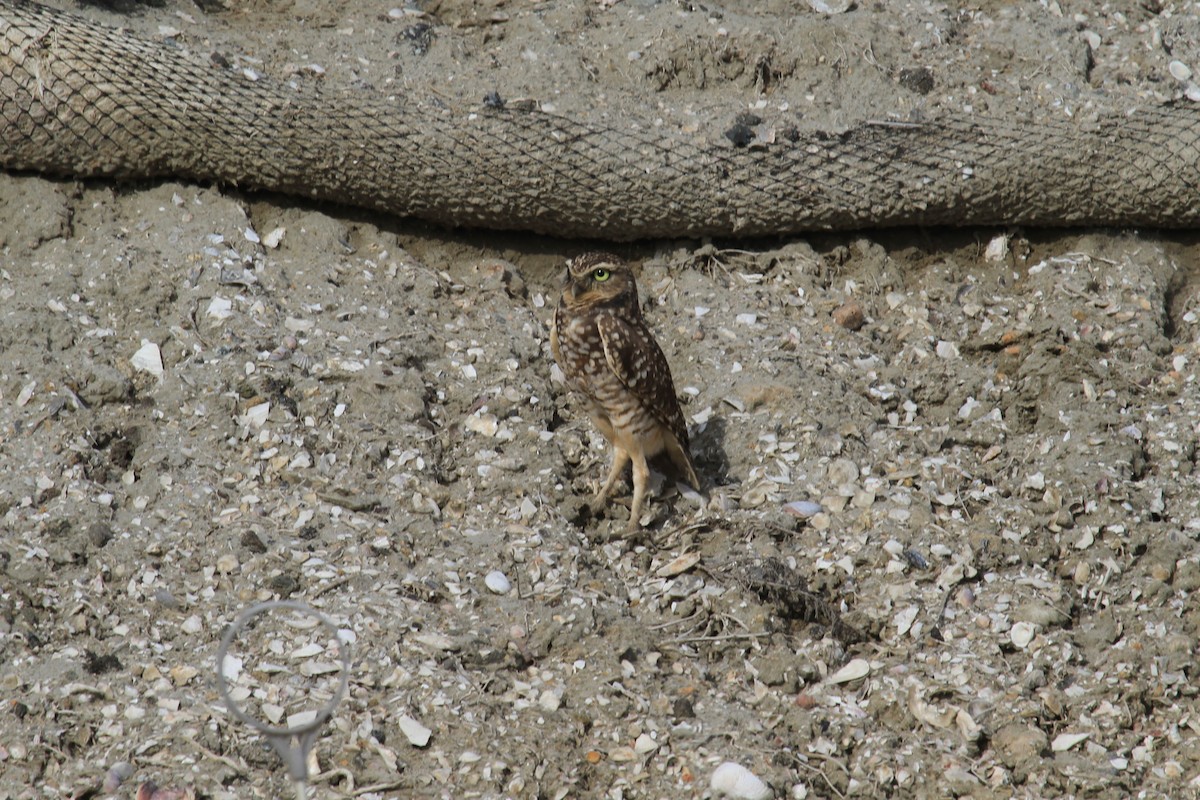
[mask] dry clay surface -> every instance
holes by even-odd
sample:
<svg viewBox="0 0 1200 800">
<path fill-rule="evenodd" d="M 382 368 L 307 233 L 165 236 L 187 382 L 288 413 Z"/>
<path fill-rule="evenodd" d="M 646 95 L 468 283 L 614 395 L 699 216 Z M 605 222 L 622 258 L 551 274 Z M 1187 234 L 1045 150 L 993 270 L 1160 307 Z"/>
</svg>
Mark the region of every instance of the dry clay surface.
<svg viewBox="0 0 1200 800">
<path fill-rule="evenodd" d="M 1183 797 L 1200 793 L 1200 706 L 1196 699 L 1200 513 L 1197 477 L 1200 251 L 1194 234 L 1147 231 L 909 230 L 747 242 L 649 242 L 617 249 L 636 263 L 647 315 L 674 369 L 707 497 L 693 500 L 662 480 L 643 536 L 624 537 L 627 491 L 599 518 L 585 504 L 606 469 L 608 449 L 555 377 L 547 333 L 564 259 L 597 243 L 435 229 L 340 208 L 170 181 L 123 186 L 0 174 L 0 797 L 128 797 L 153 780 L 161 797 L 276 798 L 292 791 L 277 756 L 220 703 L 212 669 L 222 631 L 255 601 L 289 597 L 322 609 L 354 647 L 348 694 L 316 743 L 310 766 L 314 797 L 710 798 L 715 767 L 735 761 L 766 783 L 745 797 Z M 1046 114 L 1085 114 L 1095 104 L 1192 103 L 1191 69 L 1200 69 L 1200 13 L 1192 2 L 867 3 L 821 15 L 807 3 L 527 2 L 169 2 L 162 6 L 82 10 L 251 73 L 480 105 L 488 91 L 567 114 L 633 102 L 659 109 L 665 124 L 731 125 L 738 113 L 785 104 L 818 125 L 1025 106 Z M 237 639 L 245 668 L 227 672 L 252 709 L 280 724 L 329 694 L 336 654 L 301 628 L 262 624 Z"/>
</svg>

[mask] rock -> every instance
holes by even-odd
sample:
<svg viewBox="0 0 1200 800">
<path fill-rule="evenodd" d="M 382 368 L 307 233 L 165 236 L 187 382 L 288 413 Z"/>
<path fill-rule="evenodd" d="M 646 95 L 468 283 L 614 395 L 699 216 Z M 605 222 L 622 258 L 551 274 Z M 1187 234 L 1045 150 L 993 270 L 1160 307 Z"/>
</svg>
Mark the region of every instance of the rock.
<svg viewBox="0 0 1200 800">
<path fill-rule="evenodd" d="M 865 313 L 860 303 L 855 300 L 849 300 L 832 312 L 833 319 L 840 326 L 851 331 L 856 331 L 862 328 L 865 323 Z"/>
<path fill-rule="evenodd" d="M 1063 626 L 1070 622 L 1070 617 L 1060 609 L 1047 603 L 1039 602 L 1032 602 L 1022 604 L 1014 609 L 1012 616 L 1014 620 L 1028 622 L 1043 627 Z"/>
<path fill-rule="evenodd" d="M 1049 746 L 1049 738 L 1046 733 L 1034 726 L 1014 721 L 1002 727 L 992 736 L 992 744 L 1002 762 L 1009 768 L 1022 773 L 1027 772 L 1040 761 Z"/>
</svg>

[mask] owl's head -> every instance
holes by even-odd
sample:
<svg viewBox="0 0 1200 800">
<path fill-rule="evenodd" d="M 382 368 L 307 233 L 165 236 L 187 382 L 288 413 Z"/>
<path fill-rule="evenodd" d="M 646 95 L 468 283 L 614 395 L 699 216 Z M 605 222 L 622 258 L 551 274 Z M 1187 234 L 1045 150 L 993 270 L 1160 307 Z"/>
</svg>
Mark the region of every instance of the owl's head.
<svg viewBox="0 0 1200 800">
<path fill-rule="evenodd" d="M 562 293 L 562 303 L 570 309 L 579 309 L 608 305 L 626 306 L 635 311 L 638 307 L 636 283 L 631 270 L 624 260 L 610 253 L 589 252 L 568 261 Z"/>
</svg>

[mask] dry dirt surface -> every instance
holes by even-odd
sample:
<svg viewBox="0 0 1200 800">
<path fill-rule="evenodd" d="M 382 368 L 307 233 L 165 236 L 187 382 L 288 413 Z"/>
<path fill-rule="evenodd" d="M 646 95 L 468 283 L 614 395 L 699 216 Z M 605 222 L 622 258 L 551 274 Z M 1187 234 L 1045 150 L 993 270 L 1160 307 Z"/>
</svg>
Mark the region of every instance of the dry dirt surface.
<svg viewBox="0 0 1200 800">
<path fill-rule="evenodd" d="M 229 715 L 213 676 L 219 638 L 239 613 L 259 601 L 289 597 L 322 610 L 353 649 L 347 694 L 316 741 L 309 767 L 312 797 L 709 798 L 717 765 L 730 761 L 751 771 L 740 797 L 1182 797 L 1200 794 L 1198 672 L 1200 493 L 1195 473 L 1200 422 L 1200 247 L 1195 234 L 1148 231 L 906 230 L 748 242 L 656 241 L 618 247 L 637 266 L 646 314 L 674 368 L 707 496 L 698 499 L 661 480 L 644 534 L 625 537 L 628 491 L 598 518 L 586 509 L 609 454 L 552 367 L 547 329 L 564 260 L 599 243 L 445 230 L 287 198 L 168 181 L 132 185 L 0 176 L 0 798 L 142 796 L 273 799 L 293 792 L 281 762 L 260 736 Z M 634 97 L 672 119 L 788 106 L 820 125 L 1021 103 L 1068 115 L 1098 103 L 1191 103 L 1200 62 L 1200 10 L 1194 2 L 867 2 L 821 14 L 806 2 L 330 2 L 326 0 L 168 0 L 164 4 L 70 7 L 261 75 L 479 104 L 490 91 L 569 114 Z M 275 619 L 238 634 L 226 675 L 251 709 L 279 724 L 330 696 L 338 647 Z"/>
</svg>

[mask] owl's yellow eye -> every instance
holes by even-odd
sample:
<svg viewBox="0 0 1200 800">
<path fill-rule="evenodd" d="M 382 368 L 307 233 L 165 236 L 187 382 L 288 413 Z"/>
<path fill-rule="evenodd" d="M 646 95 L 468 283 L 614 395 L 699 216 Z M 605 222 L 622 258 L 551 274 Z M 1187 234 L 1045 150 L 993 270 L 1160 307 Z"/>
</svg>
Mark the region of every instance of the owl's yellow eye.
<svg viewBox="0 0 1200 800">
<path fill-rule="evenodd" d="M 603 282 L 608 280 L 611 274 L 610 271 L 604 268 L 597 268 L 592 272 L 593 279 L 598 282 Z"/>
</svg>

